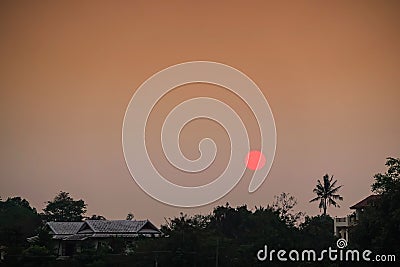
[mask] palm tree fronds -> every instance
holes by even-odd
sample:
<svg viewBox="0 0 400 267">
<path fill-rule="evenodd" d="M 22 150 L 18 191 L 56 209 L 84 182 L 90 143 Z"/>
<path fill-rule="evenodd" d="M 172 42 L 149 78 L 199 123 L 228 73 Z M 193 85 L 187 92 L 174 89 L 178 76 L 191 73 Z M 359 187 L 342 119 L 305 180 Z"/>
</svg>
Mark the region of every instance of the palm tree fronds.
<svg viewBox="0 0 400 267">
<path fill-rule="evenodd" d="M 334 175 L 330 176 L 326 173 L 323 177 L 323 182 L 321 182 L 318 178 L 316 186 L 313 190 L 313 192 L 318 196 L 308 201 L 311 202 L 320 201 L 319 204 L 319 208 L 324 210 L 324 215 L 326 215 L 327 206 L 328 206 L 332 205 L 336 207 L 340 207 L 337 202 L 337 200 L 343 201 L 343 197 L 338 194 L 337 194 L 342 185 L 338 186 L 336 186 L 337 182 L 337 180 L 333 181 Z"/>
</svg>

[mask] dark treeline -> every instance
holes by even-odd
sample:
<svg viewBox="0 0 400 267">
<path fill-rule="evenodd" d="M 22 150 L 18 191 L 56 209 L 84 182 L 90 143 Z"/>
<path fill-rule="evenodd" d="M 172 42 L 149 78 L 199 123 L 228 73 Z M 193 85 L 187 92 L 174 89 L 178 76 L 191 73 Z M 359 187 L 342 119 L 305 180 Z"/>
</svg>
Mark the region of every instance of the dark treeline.
<svg viewBox="0 0 400 267">
<path fill-rule="evenodd" d="M 218 266 L 256 266 L 260 264 L 255 256 L 258 250 L 262 249 L 266 244 L 270 247 L 276 249 L 284 248 L 289 249 L 313 248 L 319 250 L 334 245 L 335 239 L 333 235 L 333 219 L 326 215 L 303 218 L 303 213 L 296 213 L 292 211 L 297 201 L 287 193 L 283 193 L 275 198 L 275 203 L 266 207 L 256 207 L 251 210 L 245 205 L 234 208 L 228 204 L 216 207 L 211 214 L 189 216 L 182 213 L 178 217 L 168 220 L 160 227 L 164 236 L 160 238 L 138 238 L 131 254 L 125 258 L 130 260 L 134 266 L 162 266 L 215 266 L 218 261 Z M 65 217 L 48 212 L 48 207 L 61 205 L 59 201 L 70 196 L 62 191 L 48 206 L 43 214 L 38 214 L 35 209 L 31 208 L 28 202 L 19 198 L 10 198 L 5 201 L 1 202 L 1 243 L 7 245 L 9 255 L 22 255 L 23 260 L 17 263 L 28 266 L 31 261 L 42 257 L 41 263 L 44 267 L 47 262 L 53 262 L 51 248 L 48 243 L 49 237 L 42 230 L 42 218 L 62 221 L 70 219 L 77 221 L 85 218 L 72 212 L 63 212 Z M 115 248 L 122 245 L 117 243 L 113 250 L 79 255 L 75 257 L 74 264 L 78 266 L 113 266 L 108 261 L 117 259 L 114 257 L 110 258 L 108 254 L 121 253 Z M 26 239 L 36 234 L 41 238 L 33 245 L 27 243 Z M 82 203 L 70 199 L 70 205 L 80 206 L 84 210 Z M 91 219 L 101 217 L 96 215 L 89 217 Z"/>
<path fill-rule="evenodd" d="M 264 208 L 260 206 L 250 211 L 246 205 L 234 208 L 228 205 L 216 207 L 211 215 L 205 216 L 200 215 L 190 216 L 182 214 L 178 217 L 170 220 L 161 228 L 167 237 L 157 240 L 142 239 L 137 245 L 136 250 L 139 255 L 145 255 L 149 259 L 157 260 L 161 266 L 256 266 L 263 265 L 257 260 L 256 253 L 267 244 L 269 248 L 276 249 L 284 248 L 289 249 L 313 248 L 317 250 L 321 250 L 334 244 L 335 240 L 332 232 L 333 226 L 333 221 L 331 217 L 324 215 L 312 217 L 306 217 L 305 221 L 298 226 L 294 225 L 292 219 L 288 220 L 282 211 L 271 206 Z M 138 262 L 144 258 L 136 257 Z M 282 265 L 275 262 L 275 266 Z"/>
<path fill-rule="evenodd" d="M 182 213 L 175 218 L 167 219 L 161 227 L 163 236 L 158 238 L 139 238 L 131 246 L 129 253 L 123 253 L 123 241 L 113 240 L 108 250 L 86 251 L 67 260 L 57 260 L 50 245 L 50 237 L 43 226 L 46 221 L 79 221 L 87 219 L 106 219 L 100 215 L 85 217 L 86 205 L 83 200 L 74 200 L 66 192 L 61 192 L 52 200 L 48 204 L 40 215 L 26 200 L 16 197 L 0 201 L 0 247 L 7 253 L 0 266 L 213 266 L 280 266 L 284 263 L 277 261 L 258 261 L 256 253 L 266 245 L 271 250 L 313 249 L 318 252 L 330 247 L 335 248 L 337 238 L 333 234 L 333 219 L 328 214 L 327 209 L 330 205 L 338 206 L 336 201 L 342 198 L 338 193 L 339 187 L 327 174 L 322 181 L 318 181 L 314 191 L 317 197 L 311 201 L 318 201 L 322 214 L 317 216 L 306 216 L 301 212 L 295 212 L 296 199 L 286 192 L 276 197 L 274 202 L 264 207 L 250 207 L 244 206 L 232 207 L 228 204 L 215 207 L 210 214 L 189 216 Z M 388 170 L 384 173 L 375 175 L 372 192 L 381 196 L 379 202 L 362 213 L 357 224 L 350 231 L 349 248 L 368 249 L 376 253 L 393 254 L 400 258 L 400 159 L 388 158 L 386 165 Z M 322 262 L 285 262 L 289 266 L 347 266 L 342 263 L 332 262 L 326 259 Z M 37 241 L 33 243 L 27 242 L 27 238 L 37 235 Z M 133 215 L 129 213 L 128 218 L 132 219 Z"/>
</svg>

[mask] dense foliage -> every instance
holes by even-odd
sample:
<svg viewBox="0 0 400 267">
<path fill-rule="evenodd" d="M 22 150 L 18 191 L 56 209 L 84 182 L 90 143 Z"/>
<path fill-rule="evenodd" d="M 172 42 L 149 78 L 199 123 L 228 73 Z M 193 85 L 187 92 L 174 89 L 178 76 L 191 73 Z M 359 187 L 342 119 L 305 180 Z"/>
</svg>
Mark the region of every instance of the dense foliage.
<svg viewBox="0 0 400 267">
<path fill-rule="evenodd" d="M 374 177 L 375 181 L 372 186 L 372 191 L 380 195 L 379 200 L 361 214 L 360 219 L 358 224 L 351 233 L 352 239 L 357 246 L 363 248 L 373 248 L 375 251 L 384 253 L 387 252 L 393 252 L 400 257 L 400 171 L 400 159 L 388 158 L 386 163 L 387 171 L 382 174 L 376 174 Z"/>
<path fill-rule="evenodd" d="M 86 209 L 87 206 L 83 200 L 75 200 L 69 196 L 69 193 L 61 191 L 52 201 L 47 201 L 47 206 L 43 209 L 45 217 L 47 221 L 81 221 L 83 220 Z"/>
<path fill-rule="evenodd" d="M 257 260 L 256 253 L 266 245 L 274 249 L 298 249 L 314 247 L 318 250 L 334 244 L 333 231 L 333 219 L 328 216 L 307 217 L 305 222 L 296 228 L 291 218 L 295 217 L 293 213 L 289 216 L 287 211 L 283 214 L 281 209 L 275 206 L 259 207 L 249 210 L 247 206 L 232 207 L 228 205 L 215 207 L 212 214 L 204 216 L 200 215 L 190 216 L 182 214 L 178 217 L 169 220 L 162 228 L 167 237 L 160 240 L 154 240 L 144 239 L 137 243 L 136 253 L 138 262 L 144 259 L 143 255 L 147 256 L 147 264 L 151 258 L 162 266 L 258 266 L 262 264 Z M 281 262 L 271 262 L 268 266 L 281 266 Z M 315 247 L 315 239 L 324 240 Z M 297 261 L 293 266 L 299 266 Z"/>
<path fill-rule="evenodd" d="M 7 251 L 12 254 L 21 252 L 23 247 L 26 242 L 26 238 L 33 236 L 37 228 L 40 226 L 41 222 L 40 218 L 35 209 L 31 207 L 28 201 L 19 197 L 14 197 L 0 202 L 0 245 L 7 245 Z"/>
</svg>

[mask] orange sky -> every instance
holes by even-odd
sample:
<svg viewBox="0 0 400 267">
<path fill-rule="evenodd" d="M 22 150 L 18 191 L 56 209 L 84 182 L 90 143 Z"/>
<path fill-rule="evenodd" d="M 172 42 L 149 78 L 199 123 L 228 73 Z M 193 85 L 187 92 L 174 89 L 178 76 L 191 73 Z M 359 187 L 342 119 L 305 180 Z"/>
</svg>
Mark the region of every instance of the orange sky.
<svg viewBox="0 0 400 267">
<path fill-rule="evenodd" d="M 400 26 L 398 1 L 289 1 L 255 1 L 250 3 L 235 1 L 202 1 L 195 4 L 184 1 L 31 1 L 0 1 L 0 134 L 0 196 L 4 198 L 17 195 L 27 198 L 38 210 L 60 190 L 68 191 L 76 198 L 83 198 L 89 206 L 88 214 L 101 214 L 111 219 L 124 218 L 128 212 L 133 212 L 137 218 L 147 218 L 161 224 L 164 217 L 176 216 L 182 210 L 159 203 L 143 193 L 130 176 L 123 159 L 121 137 L 124 112 L 136 88 L 150 76 L 168 66 L 188 61 L 205 60 L 225 63 L 242 71 L 255 81 L 267 98 L 274 114 L 278 140 L 275 161 L 266 182 L 253 194 L 247 194 L 249 179 L 243 179 L 233 191 L 216 203 L 195 209 L 182 209 L 188 213 L 209 212 L 215 205 L 229 202 L 233 205 L 246 204 L 250 207 L 269 204 L 279 192 L 288 192 L 298 198 L 298 208 L 311 215 L 318 214 L 317 205 L 307 203 L 313 196 L 312 190 L 317 179 L 327 172 L 334 175 L 344 187 L 341 193 L 345 197 L 340 209 L 330 209 L 331 215 L 344 215 L 349 212 L 348 207 L 370 193 L 373 174 L 384 170 L 386 156 L 399 157 L 400 116 Z M 214 135 L 224 145 L 224 139 L 217 126 L 201 124 L 187 129 L 193 133 L 203 128 L 205 136 Z M 214 92 L 210 87 L 187 87 L 181 98 Z M 166 109 L 179 99 L 171 96 L 164 103 Z M 185 148 L 190 154 L 196 146 Z M 222 165 L 217 165 L 213 171 L 218 172 Z"/>
</svg>

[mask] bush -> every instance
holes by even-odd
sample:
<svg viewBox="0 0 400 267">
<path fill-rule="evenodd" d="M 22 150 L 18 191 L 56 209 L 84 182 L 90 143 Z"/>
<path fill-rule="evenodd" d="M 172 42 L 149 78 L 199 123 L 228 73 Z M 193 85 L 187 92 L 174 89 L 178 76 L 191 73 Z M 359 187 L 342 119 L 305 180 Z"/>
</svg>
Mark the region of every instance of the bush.
<svg viewBox="0 0 400 267">
<path fill-rule="evenodd" d="M 51 255 L 50 251 L 44 246 L 34 245 L 24 250 L 22 254 L 24 256 L 49 256 Z"/>
</svg>

